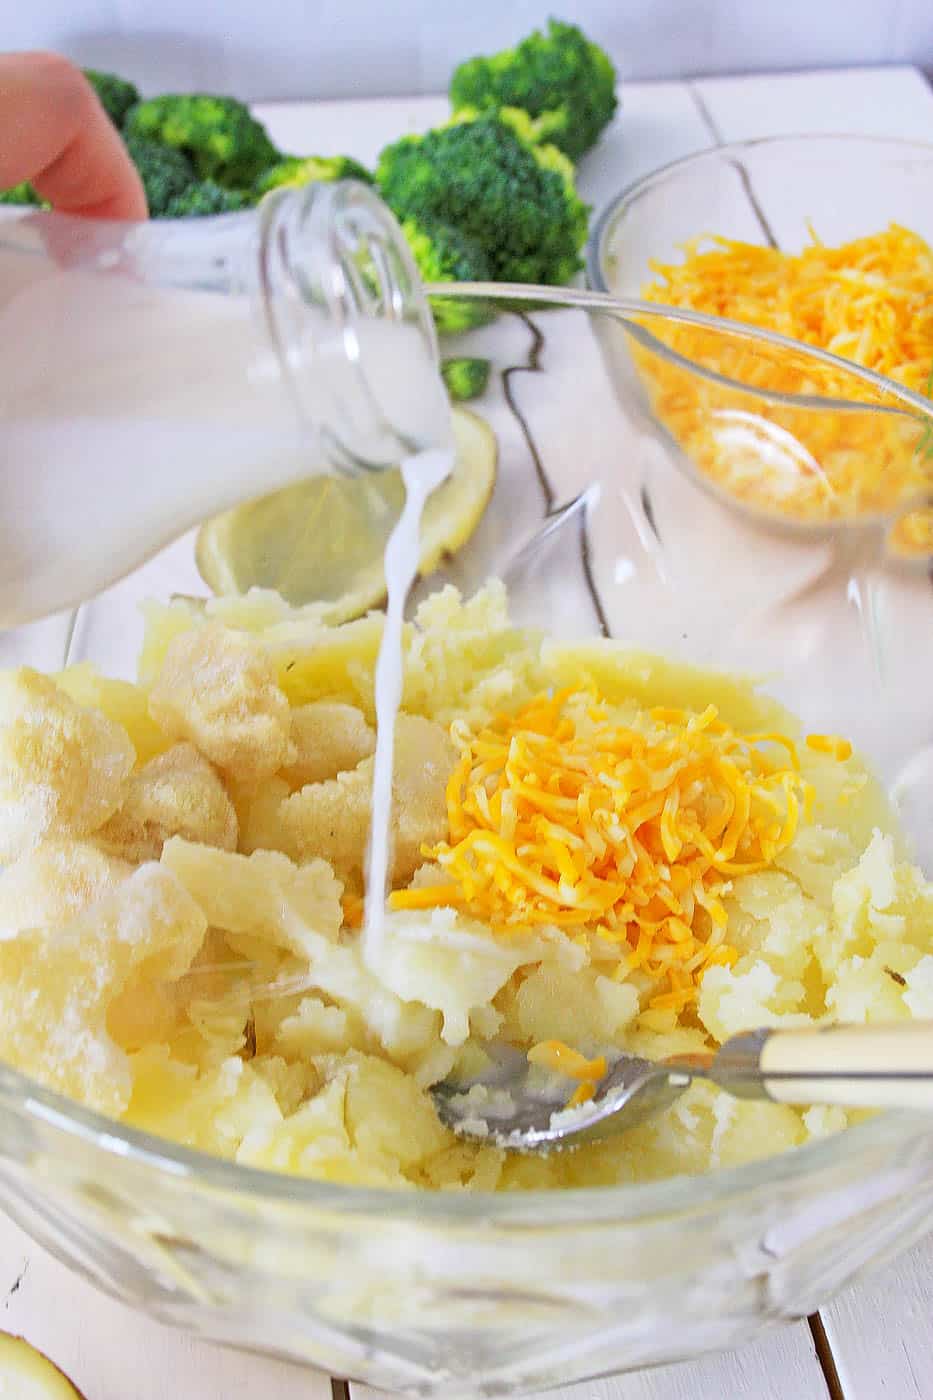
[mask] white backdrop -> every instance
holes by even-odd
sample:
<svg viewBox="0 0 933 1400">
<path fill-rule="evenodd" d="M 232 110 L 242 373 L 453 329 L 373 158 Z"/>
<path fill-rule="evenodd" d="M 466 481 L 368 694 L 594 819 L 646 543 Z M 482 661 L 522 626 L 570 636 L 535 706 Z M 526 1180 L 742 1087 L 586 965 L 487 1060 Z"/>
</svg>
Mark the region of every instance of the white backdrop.
<svg viewBox="0 0 933 1400">
<path fill-rule="evenodd" d="M 5 49 L 45 47 L 58 49 L 84 63 L 123 70 L 147 91 L 202 88 L 234 92 L 247 100 L 392 95 L 442 91 L 454 60 L 510 43 L 552 13 L 579 22 L 610 51 L 623 77 L 648 78 L 907 61 L 933 70 L 933 0 L 562 0 L 359 0 L 0 0 L 0 45 Z"/>
</svg>

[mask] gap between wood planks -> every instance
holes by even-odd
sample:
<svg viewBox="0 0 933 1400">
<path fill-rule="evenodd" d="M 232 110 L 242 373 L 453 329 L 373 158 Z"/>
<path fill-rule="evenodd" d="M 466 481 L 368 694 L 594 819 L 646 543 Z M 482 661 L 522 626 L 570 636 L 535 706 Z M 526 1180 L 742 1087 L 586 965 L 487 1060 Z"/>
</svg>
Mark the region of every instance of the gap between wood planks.
<svg viewBox="0 0 933 1400">
<path fill-rule="evenodd" d="M 816 1313 L 807 1318 L 814 1345 L 817 1358 L 823 1373 L 830 1400 L 846 1400 L 828 1338 L 821 1317 Z M 349 1400 L 349 1397 L 335 1397 L 335 1400 Z"/>
</svg>

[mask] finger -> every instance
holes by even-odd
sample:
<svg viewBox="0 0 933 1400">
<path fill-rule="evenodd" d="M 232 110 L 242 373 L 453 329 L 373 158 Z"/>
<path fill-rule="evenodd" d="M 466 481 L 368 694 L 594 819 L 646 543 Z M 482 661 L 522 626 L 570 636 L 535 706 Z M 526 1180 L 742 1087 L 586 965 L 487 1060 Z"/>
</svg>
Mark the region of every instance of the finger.
<svg viewBox="0 0 933 1400">
<path fill-rule="evenodd" d="M 81 71 L 68 61 L 52 53 L 0 54 L 0 188 L 6 188 L 29 180 L 40 196 L 58 210 L 97 218 L 140 220 L 148 216 L 142 183 L 116 130 Z"/>
</svg>

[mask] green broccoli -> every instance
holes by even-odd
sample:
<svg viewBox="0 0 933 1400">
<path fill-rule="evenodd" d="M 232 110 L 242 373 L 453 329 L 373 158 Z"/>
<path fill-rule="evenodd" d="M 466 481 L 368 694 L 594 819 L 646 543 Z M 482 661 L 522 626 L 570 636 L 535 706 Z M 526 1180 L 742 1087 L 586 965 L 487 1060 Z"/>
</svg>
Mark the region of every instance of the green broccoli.
<svg viewBox="0 0 933 1400">
<path fill-rule="evenodd" d="M 179 150 L 191 160 L 200 179 L 212 181 L 229 189 L 247 189 L 279 156 L 262 125 L 253 118 L 245 105 L 229 97 L 193 94 L 162 96 L 139 102 L 128 111 L 124 126 L 125 134 L 148 138 Z"/>
<path fill-rule="evenodd" d="M 439 222 L 453 226 L 486 254 L 492 281 L 562 284 L 580 268 L 579 252 L 587 236 L 588 209 L 575 192 L 572 164 L 556 147 L 529 145 L 515 127 L 528 122 L 524 114 L 458 113 L 448 124 L 419 136 L 407 136 L 381 152 L 376 179 L 383 197 L 401 221 L 413 219 L 424 227 Z"/>
<path fill-rule="evenodd" d="M 368 184 L 373 184 L 373 174 L 354 159 L 345 156 L 323 157 L 306 157 L 284 156 L 262 173 L 252 189 L 257 199 L 277 187 L 300 187 L 313 182 L 330 182 L 352 179 Z"/>
<path fill-rule="evenodd" d="M 238 211 L 248 207 L 252 202 L 247 192 L 224 188 L 211 180 L 204 180 L 190 185 L 167 202 L 162 216 L 168 218 L 179 218 L 202 217 Z"/>
<path fill-rule="evenodd" d="M 180 151 L 140 136 L 130 135 L 125 138 L 125 144 L 142 180 L 146 195 L 150 216 L 154 218 L 164 217 L 170 204 L 198 181 L 192 164 Z"/>
<path fill-rule="evenodd" d="M 40 198 L 34 189 L 30 184 L 24 182 L 4 191 L 0 191 L 0 204 L 7 205 L 32 206 L 48 207 Z"/>
<path fill-rule="evenodd" d="M 477 242 L 455 227 L 433 219 L 422 220 L 408 219 L 401 225 L 422 280 L 427 283 L 442 283 L 460 281 L 489 281 L 491 274 L 489 260 Z M 464 331 L 487 323 L 495 313 L 481 303 L 445 298 L 430 298 L 431 309 L 439 332 L 451 334 Z"/>
<path fill-rule="evenodd" d="M 467 401 L 482 395 L 486 388 L 489 378 L 491 366 L 488 359 L 469 357 L 450 358 L 442 362 L 441 373 L 451 399 L 457 402 Z"/>
<path fill-rule="evenodd" d="M 539 137 L 559 147 L 570 158 L 576 161 L 593 146 L 616 110 L 616 75 L 610 58 L 599 46 L 588 40 L 577 26 L 551 19 L 546 35 L 537 30 L 515 47 L 487 57 L 470 58 L 455 69 L 449 87 L 453 109 L 471 107 L 486 111 L 514 106 L 539 119 Z"/>
<path fill-rule="evenodd" d="M 130 108 L 140 100 L 140 93 L 134 84 L 114 74 L 86 68 L 84 74 L 94 89 L 100 102 L 113 124 L 120 128 Z"/>
</svg>

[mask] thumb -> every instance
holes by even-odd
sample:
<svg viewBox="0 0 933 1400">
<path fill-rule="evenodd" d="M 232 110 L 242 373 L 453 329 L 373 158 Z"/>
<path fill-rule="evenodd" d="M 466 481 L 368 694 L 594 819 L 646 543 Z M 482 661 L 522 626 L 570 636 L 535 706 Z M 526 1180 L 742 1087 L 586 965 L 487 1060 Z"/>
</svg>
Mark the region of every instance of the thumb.
<svg viewBox="0 0 933 1400">
<path fill-rule="evenodd" d="M 146 199 L 140 179 L 117 132 L 80 69 L 62 57 L 46 53 L 0 54 L 0 188 L 6 188 L 29 180 L 39 195 L 57 210 L 102 219 L 144 220 L 147 216 Z"/>
</svg>

